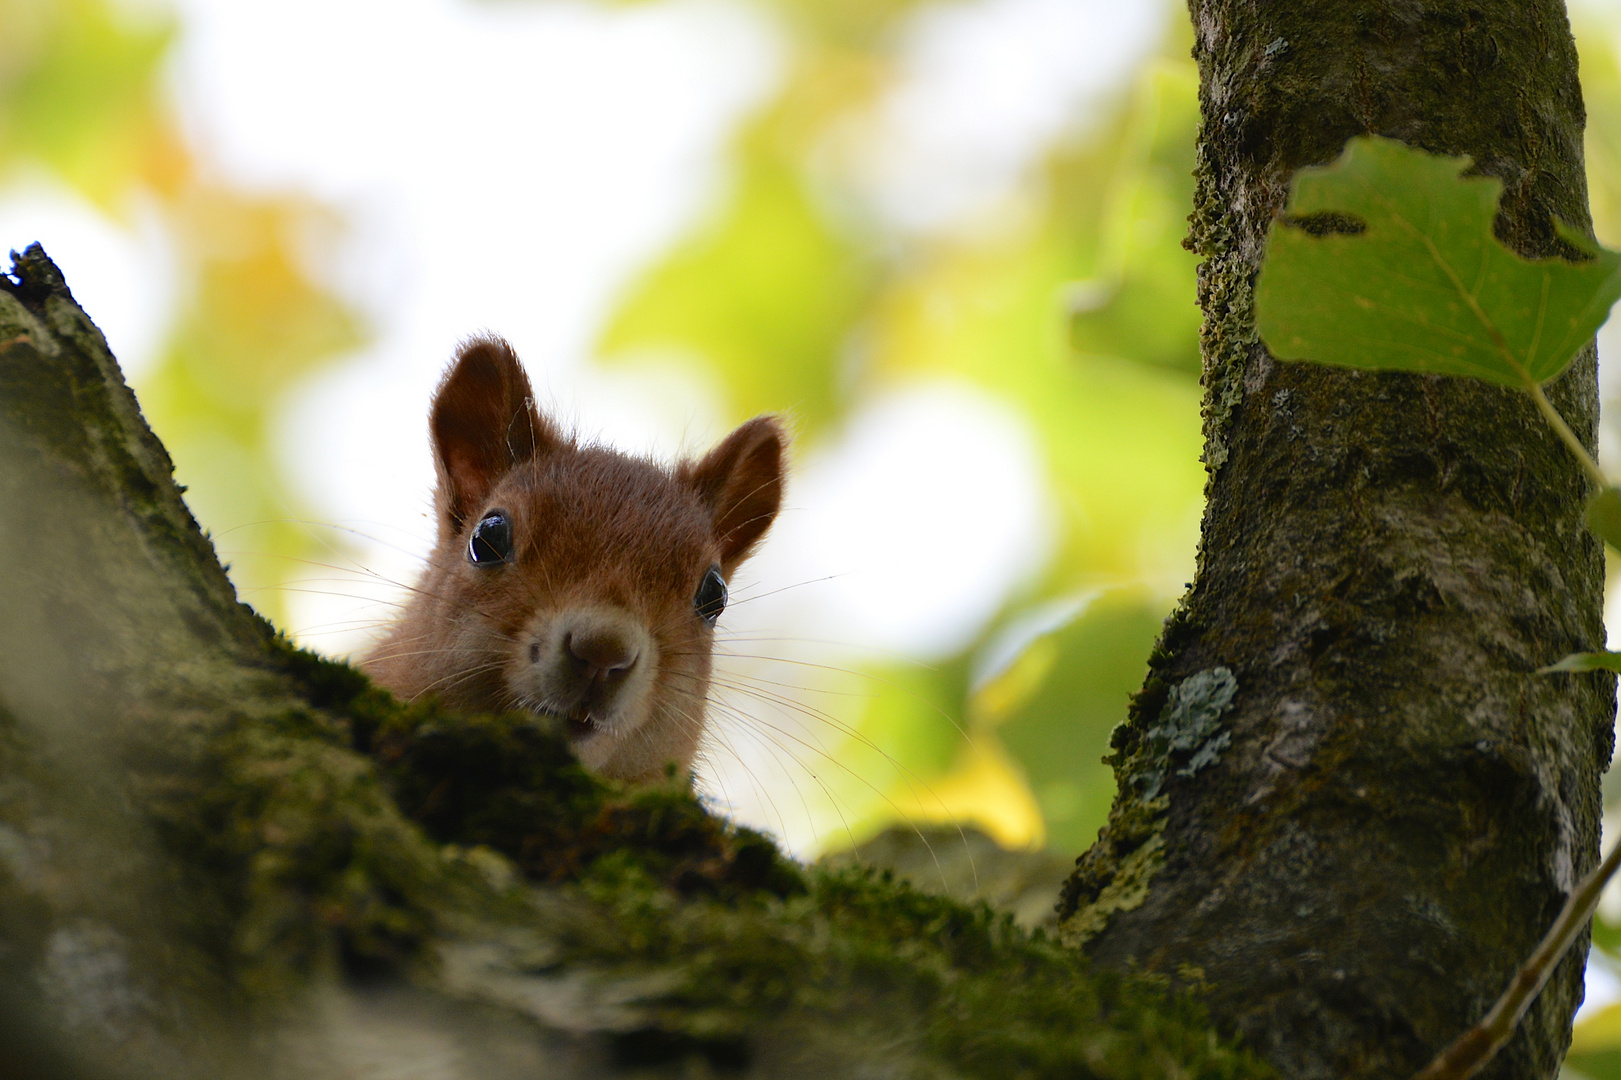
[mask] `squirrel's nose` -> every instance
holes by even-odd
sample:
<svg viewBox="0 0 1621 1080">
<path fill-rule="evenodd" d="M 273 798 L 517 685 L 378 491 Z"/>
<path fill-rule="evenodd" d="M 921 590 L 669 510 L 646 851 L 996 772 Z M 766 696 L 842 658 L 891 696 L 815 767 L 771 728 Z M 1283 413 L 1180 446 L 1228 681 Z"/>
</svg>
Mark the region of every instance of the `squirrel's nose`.
<svg viewBox="0 0 1621 1080">
<path fill-rule="evenodd" d="M 569 654 L 583 665 L 586 677 L 592 681 L 630 669 L 638 659 L 639 651 L 629 637 L 610 625 L 572 629 L 565 635 L 564 644 Z"/>
</svg>

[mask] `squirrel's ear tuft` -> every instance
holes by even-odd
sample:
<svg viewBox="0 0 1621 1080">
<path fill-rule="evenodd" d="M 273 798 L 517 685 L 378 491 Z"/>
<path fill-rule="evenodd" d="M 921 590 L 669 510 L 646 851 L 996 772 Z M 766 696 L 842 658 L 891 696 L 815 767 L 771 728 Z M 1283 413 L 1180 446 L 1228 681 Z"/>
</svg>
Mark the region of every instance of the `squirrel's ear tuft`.
<svg viewBox="0 0 1621 1080">
<path fill-rule="evenodd" d="M 682 465 L 680 477 L 694 487 L 713 515 L 714 533 L 720 547 L 723 574 L 729 575 L 747 557 L 774 520 L 782 501 L 787 439 L 782 423 L 774 416 L 765 415 L 747 421 L 700 461 Z"/>
<path fill-rule="evenodd" d="M 435 500 L 442 532 L 457 533 L 468 516 L 477 511 L 494 484 L 514 466 L 531 459 L 560 441 L 558 434 L 536 410 L 529 382 L 510 344 L 498 337 L 481 335 L 462 344 L 434 396 L 429 423 L 438 481 Z"/>
</svg>

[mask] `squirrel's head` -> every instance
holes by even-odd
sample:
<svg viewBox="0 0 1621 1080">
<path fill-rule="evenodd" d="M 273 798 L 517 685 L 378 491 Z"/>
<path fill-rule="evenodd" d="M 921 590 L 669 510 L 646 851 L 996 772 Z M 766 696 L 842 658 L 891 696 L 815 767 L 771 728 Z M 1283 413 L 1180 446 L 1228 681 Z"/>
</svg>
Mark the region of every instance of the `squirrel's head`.
<svg viewBox="0 0 1621 1080">
<path fill-rule="evenodd" d="M 417 596 L 367 666 L 382 683 L 404 693 L 435 692 L 452 705 L 490 710 L 520 708 L 560 719 L 586 765 L 618 779 L 662 776 L 669 762 L 688 768 L 704 726 L 715 625 L 727 603 L 727 582 L 767 531 L 781 506 L 786 440 L 780 421 L 767 415 L 746 422 L 704 457 L 669 469 L 601 447 L 579 445 L 536 408 L 529 383 L 510 345 L 487 336 L 464 343 L 435 394 L 429 419 L 436 470 L 437 544 Z"/>
</svg>

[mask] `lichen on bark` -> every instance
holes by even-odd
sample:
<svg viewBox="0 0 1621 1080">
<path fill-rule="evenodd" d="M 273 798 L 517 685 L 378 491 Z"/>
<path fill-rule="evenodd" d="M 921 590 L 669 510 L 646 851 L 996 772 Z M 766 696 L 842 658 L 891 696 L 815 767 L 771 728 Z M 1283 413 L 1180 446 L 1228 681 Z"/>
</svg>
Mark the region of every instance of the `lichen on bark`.
<svg viewBox="0 0 1621 1080">
<path fill-rule="evenodd" d="M 1165 861 L 1165 831 L 1171 798 L 1161 791 L 1172 776 L 1188 778 L 1219 762 L 1222 752 L 1231 744 L 1231 733 L 1221 722 L 1238 686 L 1227 668 L 1214 668 L 1192 674 L 1168 691 L 1156 725 L 1144 731 L 1118 727 L 1111 742 L 1114 753 L 1105 760 L 1114 767 L 1120 788 L 1105 837 L 1078 861 L 1077 869 L 1064 883 L 1057 907 L 1062 919 L 1061 938 L 1070 945 L 1083 946 L 1103 930 L 1114 915 L 1139 908 L 1148 898 L 1150 887 Z"/>
<path fill-rule="evenodd" d="M 1582 110 L 1573 42 L 1560 3 L 1191 0 L 1201 81 L 1201 132 L 1189 245 L 1205 258 L 1198 278 L 1204 323 L 1207 500 L 1196 580 L 1156 647 L 1147 680 L 1114 744 L 1121 789 L 1099 843 L 1081 859 L 1065 893 L 1064 926 L 1085 927 L 1088 953 L 1101 963 L 1200 975 L 1217 1016 L 1291 1076 L 1408 1075 L 1482 1014 L 1596 856 L 1600 773 L 1611 757 L 1613 679 L 1534 674 L 1564 654 L 1601 645 L 1602 550 L 1580 525 L 1586 479 L 1524 396 L 1468 380 L 1357 372 L 1273 361 L 1253 332 L 1253 286 L 1268 228 L 1296 169 L 1333 160 L 1351 135 L 1379 133 L 1440 154 L 1465 154 L 1506 185 L 1497 235 L 1525 256 L 1564 254 L 1553 220 L 1589 229 L 1581 151 Z M 1195 671 L 1230 667 L 1238 681 L 1220 765 L 1166 780 L 1166 813 L 1150 821 L 1125 783 L 1171 689 Z M 1564 963 L 1489 1076 L 1553 1076 L 1581 987 L 1582 948 Z M 1591 347 L 1549 395 L 1589 443 L 1598 409 Z M 1163 844 L 1139 903 L 1098 911 L 1123 875 L 1138 876 L 1146 836 Z"/>
<path fill-rule="evenodd" d="M 652 1076 L 1265 1077 L 1268 1068 L 1213 1036 L 1198 1000 L 1151 976 L 1096 970 L 1063 945 L 981 905 L 965 905 L 861 868 L 827 871 L 795 865 L 763 837 L 711 815 L 684 784 L 618 787 L 582 771 L 559 733 L 530 715 L 455 715 L 430 702 L 399 704 L 348 667 L 296 650 L 236 599 L 102 339 L 37 246 L 0 279 L 0 615 L 0 1042 L 8 1064 L 42 1080 L 193 1076 L 312 1080 L 433 1067 L 448 1078 Z"/>
</svg>

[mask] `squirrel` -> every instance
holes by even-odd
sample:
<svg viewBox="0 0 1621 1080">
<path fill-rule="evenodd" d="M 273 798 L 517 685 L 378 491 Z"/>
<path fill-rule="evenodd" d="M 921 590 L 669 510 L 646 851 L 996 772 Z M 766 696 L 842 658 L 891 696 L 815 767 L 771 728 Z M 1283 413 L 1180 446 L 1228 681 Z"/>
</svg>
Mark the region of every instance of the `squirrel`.
<svg viewBox="0 0 1621 1080">
<path fill-rule="evenodd" d="M 701 459 L 667 467 L 596 445 L 581 445 L 536 408 L 530 385 L 513 349 L 499 337 L 481 336 L 463 342 L 434 394 L 428 422 L 436 472 L 437 542 L 403 612 L 359 665 L 377 683 L 405 699 L 431 693 L 453 707 L 486 711 L 525 710 L 559 722 L 585 766 L 614 780 L 647 781 L 665 777 L 671 764 L 687 776 L 704 727 L 716 622 L 728 602 L 727 583 L 763 537 L 781 507 L 787 440 L 782 422 L 768 414 L 749 419 Z"/>
</svg>

